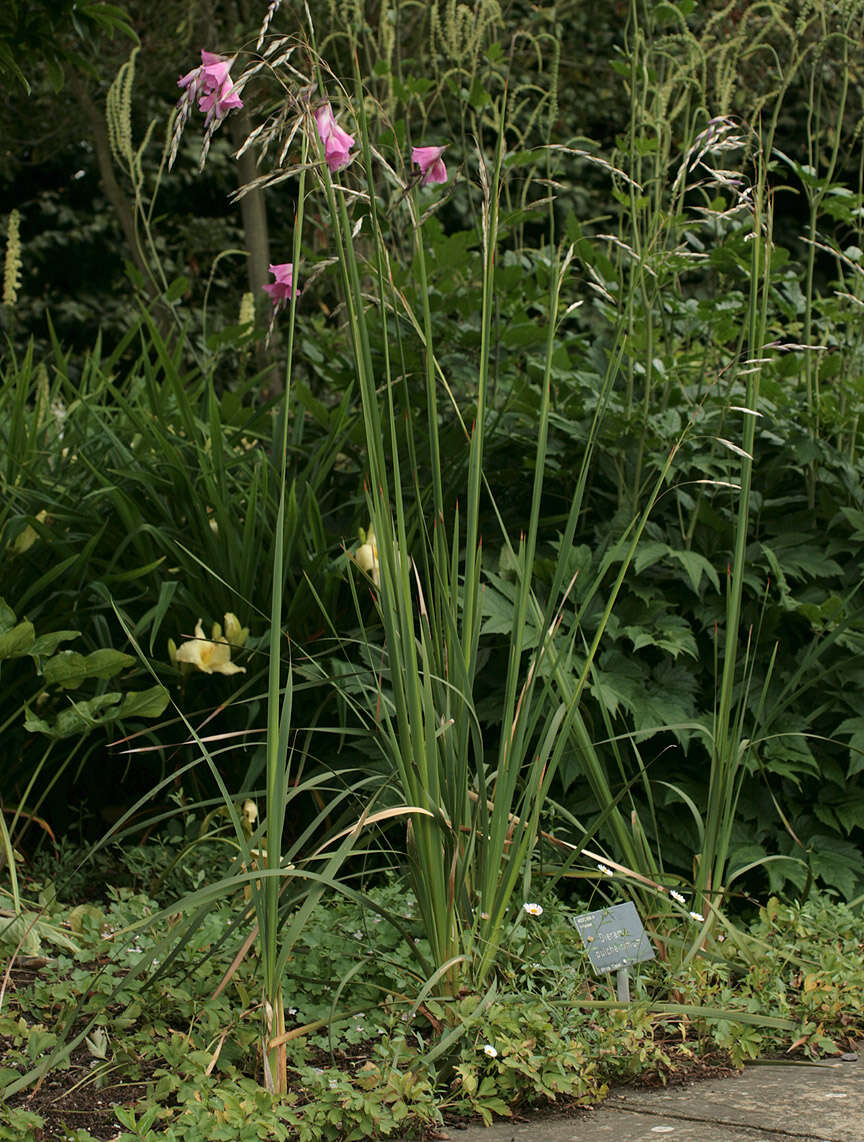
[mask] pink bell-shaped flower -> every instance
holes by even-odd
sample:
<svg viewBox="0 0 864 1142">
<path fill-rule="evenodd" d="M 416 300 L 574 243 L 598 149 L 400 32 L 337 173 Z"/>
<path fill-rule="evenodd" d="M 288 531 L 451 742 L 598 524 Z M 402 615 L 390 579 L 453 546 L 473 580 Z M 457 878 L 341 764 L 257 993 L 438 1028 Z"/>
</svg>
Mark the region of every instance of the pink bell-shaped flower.
<svg viewBox="0 0 864 1142">
<path fill-rule="evenodd" d="M 427 185 L 433 183 L 446 183 L 448 176 L 446 167 L 442 157 L 445 147 L 414 147 L 412 151 L 412 161 L 419 166 L 422 174 L 421 185 Z"/>
<path fill-rule="evenodd" d="M 319 136 L 324 145 L 326 161 L 331 173 L 335 173 L 347 165 L 350 160 L 350 150 L 354 145 L 356 139 L 337 125 L 331 106 L 329 102 L 318 107 L 315 113 L 316 123 Z"/>
<path fill-rule="evenodd" d="M 271 297 L 275 306 L 278 306 L 291 297 L 294 292 L 299 293 L 299 289 L 295 289 L 293 281 L 293 262 L 275 265 L 269 265 L 269 271 L 275 276 L 275 282 L 261 286 Z"/>
</svg>

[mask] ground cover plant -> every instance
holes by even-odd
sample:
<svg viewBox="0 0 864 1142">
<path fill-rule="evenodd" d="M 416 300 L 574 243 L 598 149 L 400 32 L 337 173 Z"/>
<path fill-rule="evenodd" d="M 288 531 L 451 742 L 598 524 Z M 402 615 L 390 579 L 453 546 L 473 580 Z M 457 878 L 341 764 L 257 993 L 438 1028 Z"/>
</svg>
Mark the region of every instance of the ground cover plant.
<svg viewBox="0 0 864 1142">
<path fill-rule="evenodd" d="M 186 831 L 157 846 L 113 846 L 99 871 L 113 882 L 89 903 L 74 905 L 55 896 L 58 885 L 48 878 L 27 881 L 26 896 L 41 914 L 5 984 L 2 1032 L 4 1080 L 35 1064 L 66 1032 L 80 1040 L 66 1061 L 33 1091 L 8 1097 L 0 1114 L 0 1137 L 100 1139 L 250 1137 L 400 1137 L 467 1116 L 490 1117 L 558 1100 L 573 1107 L 601 1101 L 608 1085 L 640 1076 L 666 1082 L 678 1075 L 726 1073 L 745 1060 L 778 1053 L 801 1059 L 848 1048 L 862 1027 L 849 1013 L 860 1010 L 864 960 L 854 912 L 822 896 L 796 907 L 769 900 L 747 929 L 735 929 L 738 962 L 732 971 L 721 940 L 709 955 L 677 970 L 663 960 L 641 967 L 633 980 L 633 1004 L 623 1013 L 609 981 L 587 972 L 569 908 L 551 897 L 542 910 L 516 910 L 500 988 L 490 1003 L 468 994 L 456 1003 L 468 1030 L 438 1063 L 425 1060 L 446 1016 L 440 997 L 417 1002 L 413 939 L 424 940 L 415 900 L 395 878 L 378 885 L 368 900 L 400 917 L 402 930 L 360 902 L 335 902 L 296 942 L 287 974 L 288 1025 L 306 1032 L 289 1043 L 288 1093 L 279 1099 L 263 1090 L 257 1019 L 258 965 L 247 960 L 229 977 L 242 897 L 213 909 L 178 953 L 167 953 L 183 920 L 172 908 L 189 887 L 230 863 L 229 846 L 197 838 L 203 820 L 186 819 Z M 68 851 L 61 865 L 46 860 L 36 876 L 70 872 L 81 854 Z M 670 916 L 670 939 L 692 922 L 684 912 Z M 603 898 L 620 898 L 608 877 Z"/>
<path fill-rule="evenodd" d="M 614 63 L 627 109 L 606 149 L 567 126 L 559 36 L 497 8 L 433 7 L 428 27 L 373 28 L 360 6 L 321 15 L 272 2 L 235 56 L 209 43 L 184 68 L 151 199 L 144 194 L 150 129 L 136 140 L 131 109 L 142 57 L 137 47 L 108 91 L 108 131 L 118 171 L 131 183 L 144 259 L 139 312 L 115 346 L 77 357 L 54 335 L 50 352 L 11 343 L 4 372 L 1 653 L 10 765 L 5 776 L 2 853 L 9 879 L 6 944 L 51 982 L 6 974 L 22 1014 L 7 1021 L 9 1130 L 22 1128 L 25 1093 L 93 1060 L 135 1087 L 117 1117 L 130 1136 L 198 1137 L 216 1099 L 223 1128 L 332 1138 L 424 1128 L 448 1112 L 489 1116 L 557 1097 L 591 1103 L 611 1080 L 722 1055 L 732 1065 L 773 1050 L 834 1051 L 856 1032 L 855 1007 L 840 998 L 840 960 L 815 971 L 825 947 L 841 945 L 854 981 L 860 949 L 852 933 L 862 894 L 859 679 L 862 512 L 858 446 L 861 172 L 851 167 L 860 8 L 630 5 Z M 186 318 L 184 291 L 158 264 L 156 197 L 199 131 L 203 169 L 226 131 L 255 171 L 237 195 L 288 199 L 280 248 L 263 289 L 266 316 Z M 629 897 L 637 904 L 658 952 L 627 1010 L 589 977 L 573 936 L 572 913 Z M 52 886 L 38 870 L 63 828 L 98 834 L 112 828 Z M 14 315 L 23 246 L 10 219 L 4 306 Z M 787 143 L 783 122 L 806 91 L 806 149 Z M 87 861 L 115 886 L 88 904 Z M 777 203 L 792 193 L 807 207 L 799 233 Z M 104 766 L 123 778 L 121 796 L 104 798 Z M 184 1031 L 163 1012 L 175 998 L 188 1022 Z M 57 649 L 73 637 L 86 640 L 87 654 Z M 414 8 L 394 4 L 393 27 Z"/>
</svg>

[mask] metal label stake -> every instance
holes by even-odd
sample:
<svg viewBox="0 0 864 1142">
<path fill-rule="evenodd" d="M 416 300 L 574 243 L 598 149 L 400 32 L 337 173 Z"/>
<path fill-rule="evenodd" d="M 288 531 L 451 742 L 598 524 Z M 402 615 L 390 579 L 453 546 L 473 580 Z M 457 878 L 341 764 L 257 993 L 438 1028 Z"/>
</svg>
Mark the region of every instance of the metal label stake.
<svg viewBox="0 0 864 1142">
<path fill-rule="evenodd" d="M 616 974 L 617 986 L 617 998 L 619 1002 L 626 1003 L 630 1003 L 630 996 L 629 975 L 626 967 L 618 970 Z"/>
<path fill-rule="evenodd" d="M 628 969 L 632 965 L 654 958 L 654 952 L 633 902 L 626 902 L 572 918 L 580 935 L 596 975 L 616 972 L 617 999 L 622 1003 L 630 1003 L 630 983 Z"/>
</svg>

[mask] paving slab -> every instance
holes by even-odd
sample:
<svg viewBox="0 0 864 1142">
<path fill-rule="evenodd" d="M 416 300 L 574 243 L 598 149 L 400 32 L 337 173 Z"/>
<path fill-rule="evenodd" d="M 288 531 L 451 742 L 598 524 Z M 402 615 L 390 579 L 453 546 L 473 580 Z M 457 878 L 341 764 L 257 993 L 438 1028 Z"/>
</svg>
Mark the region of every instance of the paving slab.
<svg viewBox="0 0 864 1142">
<path fill-rule="evenodd" d="M 453 1142 L 563 1142 L 661 1142 L 665 1139 L 675 1142 L 797 1142 L 804 1142 L 801 1136 L 765 1132 L 720 1125 L 659 1119 L 652 1115 L 631 1114 L 602 1109 L 577 1118 L 540 1120 L 534 1123 L 513 1125 L 509 1127 L 470 1128 L 465 1131 L 449 1129 L 446 1136 Z"/>
<path fill-rule="evenodd" d="M 526 1121 L 497 1123 L 492 1127 L 447 1128 L 446 1136 L 454 1142 L 658 1142 L 659 1138 L 676 1142 L 864 1142 L 864 1058 L 853 1053 L 841 1059 L 805 1065 L 766 1064 L 747 1067 L 742 1074 L 728 1078 L 696 1081 L 660 1090 L 628 1087 L 614 1088 L 604 1104 L 563 1117 L 537 1116 Z"/>
</svg>

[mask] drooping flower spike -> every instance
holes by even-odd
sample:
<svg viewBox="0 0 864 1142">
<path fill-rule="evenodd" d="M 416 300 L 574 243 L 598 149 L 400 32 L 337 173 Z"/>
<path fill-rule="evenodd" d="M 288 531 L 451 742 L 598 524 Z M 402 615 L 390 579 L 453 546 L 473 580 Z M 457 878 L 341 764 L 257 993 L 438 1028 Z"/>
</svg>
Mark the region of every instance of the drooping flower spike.
<svg viewBox="0 0 864 1142">
<path fill-rule="evenodd" d="M 442 158 L 445 147 L 413 147 L 412 152 L 412 162 L 419 165 L 422 177 L 421 185 L 427 185 L 433 183 L 443 183 L 447 181 L 448 176 L 445 164 Z"/>
<path fill-rule="evenodd" d="M 319 136 L 324 146 L 326 161 L 331 173 L 335 173 L 347 165 L 350 160 L 350 150 L 354 145 L 355 139 L 337 124 L 329 102 L 319 106 L 315 112 L 316 124 Z"/>
<path fill-rule="evenodd" d="M 242 108 L 243 104 L 229 75 L 230 68 L 233 61 L 202 49 L 202 64 L 179 79 L 178 86 L 189 89 L 193 99 L 197 97 L 199 111 L 206 114 L 205 127 L 209 127 L 212 121 L 221 121 L 229 110 Z"/>
</svg>

